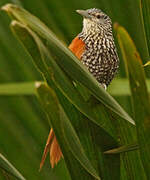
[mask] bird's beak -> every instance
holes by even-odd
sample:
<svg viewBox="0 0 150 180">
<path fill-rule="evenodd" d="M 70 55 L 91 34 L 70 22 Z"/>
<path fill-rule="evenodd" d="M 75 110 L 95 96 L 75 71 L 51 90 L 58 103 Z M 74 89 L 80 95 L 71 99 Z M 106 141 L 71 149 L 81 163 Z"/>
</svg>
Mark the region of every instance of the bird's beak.
<svg viewBox="0 0 150 180">
<path fill-rule="evenodd" d="M 91 18 L 87 11 L 85 10 L 76 10 L 76 12 L 83 16 L 85 18 Z"/>
</svg>

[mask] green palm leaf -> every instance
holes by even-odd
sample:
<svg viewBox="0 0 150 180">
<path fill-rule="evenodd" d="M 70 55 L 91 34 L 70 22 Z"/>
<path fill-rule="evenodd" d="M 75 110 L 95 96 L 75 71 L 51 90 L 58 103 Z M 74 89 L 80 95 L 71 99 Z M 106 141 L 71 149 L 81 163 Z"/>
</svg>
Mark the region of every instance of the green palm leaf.
<svg viewBox="0 0 150 180">
<path fill-rule="evenodd" d="M 147 140 L 148 138 L 149 140 L 150 132 L 149 126 L 150 124 L 150 110 L 149 112 L 150 102 L 149 95 L 147 89 L 145 77 L 145 73 L 143 68 L 141 59 L 137 51 L 133 42 L 128 34 L 125 30 L 125 29 L 119 26 L 118 25 L 117 30 L 119 43 L 120 45 L 126 66 L 129 79 L 132 96 L 132 101 L 133 103 L 135 120 L 136 124 L 137 134 L 139 142 L 141 157 L 144 168 L 148 178 L 150 178 L 149 171 L 150 168 L 149 165 L 150 158 L 149 153 L 150 145 Z"/>
<path fill-rule="evenodd" d="M 4 169 L 5 171 L 18 179 L 22 180 L 26 180 L 25 179 L 11 163 L 1 154 L 0 155 L 0 168 Z"/>
</svg>

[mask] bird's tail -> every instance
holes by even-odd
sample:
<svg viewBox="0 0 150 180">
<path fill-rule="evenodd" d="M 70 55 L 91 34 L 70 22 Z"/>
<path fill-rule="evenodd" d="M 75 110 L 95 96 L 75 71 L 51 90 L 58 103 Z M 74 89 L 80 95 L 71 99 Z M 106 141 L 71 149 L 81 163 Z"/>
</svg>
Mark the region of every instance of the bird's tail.
<svg viewBox="0 0 150 180">
<path fill-rule="evenodd" d="M 51 129 L 46 143 L 42 158 L 40 165 L 40 171 L 41 169 L 42 168 L 46 158 L 48 152 L 50 152 L 50 159 L 51 167 L 53 168 L 55 164 L 57 164 L 61 158 L 62 157 L 63 157 L 61 150 L 58 143 L 55 135 L 53 129 Z"/>
</svg>

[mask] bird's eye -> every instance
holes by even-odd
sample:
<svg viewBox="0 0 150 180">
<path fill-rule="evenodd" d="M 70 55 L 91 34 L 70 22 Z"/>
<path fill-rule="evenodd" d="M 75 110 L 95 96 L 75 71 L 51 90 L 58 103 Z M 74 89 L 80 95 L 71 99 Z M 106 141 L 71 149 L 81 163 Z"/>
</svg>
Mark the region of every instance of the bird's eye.
<svg viewBox="0 0 150 180">
<path fill-rule="evenodd" d="M 99 20 L 101 16 L 99 15 L 97 15 L 97 17 Z"/>
</svg>

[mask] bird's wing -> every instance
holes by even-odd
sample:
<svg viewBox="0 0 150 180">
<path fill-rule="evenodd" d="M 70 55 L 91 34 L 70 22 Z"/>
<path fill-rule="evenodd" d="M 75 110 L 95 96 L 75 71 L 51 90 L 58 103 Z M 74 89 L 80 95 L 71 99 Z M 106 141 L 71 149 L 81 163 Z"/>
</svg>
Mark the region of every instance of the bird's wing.
<svg viewBox="0 0 150 180">
<path fill-rule="evenodd" d="M 79 36 L 75 37 L 71 43 L 68 48 L 80 59 L 82 54 L 83 54 L 83 53 L 85 49 L 85 44 L 82 40 L 77 37 Z"/>
</svg>

